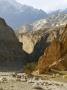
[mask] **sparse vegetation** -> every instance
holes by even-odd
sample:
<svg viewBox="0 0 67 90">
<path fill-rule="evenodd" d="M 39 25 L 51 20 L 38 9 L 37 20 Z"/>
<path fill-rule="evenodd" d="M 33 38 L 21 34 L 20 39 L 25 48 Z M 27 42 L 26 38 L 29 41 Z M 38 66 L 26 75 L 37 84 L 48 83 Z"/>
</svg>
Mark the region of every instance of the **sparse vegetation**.
<svg viewBox="0 0 67 90">
<path fill-rule="evenodd" d="M 31 72 L 34 71 L 36 67 L 36 63 L 27 63 L 24 67 L 24 72 L 28 74 L 29 74 L 33 73 Z"/>
</svg>

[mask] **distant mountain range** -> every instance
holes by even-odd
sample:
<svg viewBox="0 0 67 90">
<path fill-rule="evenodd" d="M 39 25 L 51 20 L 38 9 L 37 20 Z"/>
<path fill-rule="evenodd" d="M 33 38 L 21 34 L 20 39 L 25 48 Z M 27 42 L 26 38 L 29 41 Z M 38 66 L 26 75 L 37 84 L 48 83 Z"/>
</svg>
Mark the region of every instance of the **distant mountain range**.
<svg viewBox="0 0 67 90">
<path fill-rule="evenodd" d="M 25 25 L 18 29 L 20 33 L 21 32 L 25 32 L 24 31 L 26 32 L 31 31 L 44 30 L 46 28 L 50 28 L 55 27 L 62 26 L 66 24 L 67 24 L 67 12 L 66 11 L 67 9 L 63 10 L 58 10 L 48 14 L 48 17 L 46 19 L 42 19 L 37 21 L 32 24 L 28 25 Z"/>
<path fill-rule="evenodd" d="M 34 30 L 43 29 L 47 27 L 54 26 L 56 26 L 60 24 L 64 24 L 67 23 L 67 8 L 63 10 L 57 10 L 53 12 L 47 14 L 47 13 L 40 9 L 40 10 L 34 8 L 30 6 L 24 5 L 23 5 L 19 3 L 15 0 L 0 0 L 0 17 L 4 18 L 8 24 L 14 28 L 15 29 L 19 28 L 24 31 L 28 31 L 27 30 L 29 31 Z"/>
<path fill-rule="evenodd" d="M 39 10 L 29 6 L 23 5 L 19 3 L 15 0 L 0 0 L 0 17 L 4 18 L 6 20 L 8 24 L 12 26 L 13 28 L 17 28 L 21 26 L 21 25 L 30 24 L 37 20 L 39 20 L 47 17 L 47 13 L 42 10 Z"/>
</svg>

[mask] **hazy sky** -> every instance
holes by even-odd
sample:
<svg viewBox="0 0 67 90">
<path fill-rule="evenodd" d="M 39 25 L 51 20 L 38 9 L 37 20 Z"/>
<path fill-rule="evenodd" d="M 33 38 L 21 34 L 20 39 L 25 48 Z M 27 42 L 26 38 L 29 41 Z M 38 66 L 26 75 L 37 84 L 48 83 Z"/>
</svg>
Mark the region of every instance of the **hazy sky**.
<svg viewBox="0 0 67 90">
<path fill-rule="evenodd" d="M 41 9 L 48 12 L 59 9 L 62 9 L 67 7 L 67 0 L 15 0 L 17 1 L 23 4 L 24 4 L 35 7 L 36 8 Z"/>
</svg>

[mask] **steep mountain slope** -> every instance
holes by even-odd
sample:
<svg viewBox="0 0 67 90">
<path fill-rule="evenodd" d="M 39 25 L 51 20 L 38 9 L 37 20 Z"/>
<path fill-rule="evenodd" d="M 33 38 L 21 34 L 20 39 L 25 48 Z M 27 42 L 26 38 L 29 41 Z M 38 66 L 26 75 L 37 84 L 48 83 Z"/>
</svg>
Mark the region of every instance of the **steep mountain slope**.
<svg viewBox="0 0 67 90">
<path fill-rule="evenodd" d="M 35 31 L 37 30 L 34 31 L 22 33 L 17 33 L 17 37 L 22 44 L 22 46 L 23 50 L 27 53 L 30 61 L 38 61 L 39 58 L 42 54 L 43 56 L 44 51 L 51 43 L 54 39 L 55 38 L 59 38 L 62 33 L 63 33 L 64 27 L 62 26 L 60 27 L 46 28 L 43 30 L 39 30 Z"/>
<path fill-rule="evenodd" d="M 44 52 L 43 57 L 42 55 L 38 62 L 38 67 L 39 73 L 45 73 L 49 71 L 51 71 L 51 69 L 62 70 L 67 70 L 67 24 L 65 28 L 64 26 L 64 31 L 63 32 L 60 36 L 59 38 L 55 38 L 51 43 L 49 46 L 49 48 L 48 46 Z"/>
<path fill-rule="evenodd" d="M 0 18 L 0 71 L 15 70 L 19 70 L 23 67 L 25 54 L 23 50 L 22 51 L 21 43 L 19 43 L 19 42 L 14 33 L 14 32 L 11 27 L 8 26 L 4 20 L 5 19 Z"/>
<path fill-rule="evenodd" d="M 67 12 L 64 11 L 67 11 L 67 9 L 63 9 L 65 10 L 59 10 L 49 13 L 47 18 L 45 19 L 38 20 L 37 22 L 34 22 L 33 27 L 34 29 L 32 30 L 37 30 L 46 28 L 50 27 L 51 28 L 60 26 L 65 25 L 67 24 Z"/>
<path fill-rule="evenodd" d="M 48 22 L 52 24 L 52 26 L 54 26 L 65 25 L 67 22 L 67 14 L 65 14 L 61 12 L 60 12 L 56 14 L 53 14 L 50 16 L 49 17 L 47 20 Z"/>
<path fill-rule="evenodd" d="M 0 0 L 0 17 L 6 18 L 5 19 L 9 25 L 10 25 L 14 28 L 20 27 L 22 25 L 33 23 L 34 21 L 42 19 L 46 17 L 47 17 L 47 15 L 44 11 L 36 9 L 34 9 L 34 8 L 29 6 L 23 5 L 19 3 L 15 0 Z"/>
<path fill-rule="evenodd" d="M 18 32 L 24 32 L 25 31 L 26 32 L 31 31 L 44 30 L 46 28 L 51 28 L 60 26 L 65 25 L 67 24 L 67 11 L 66 13 L 67 9 L 63 9 L 65 10 L 59 10 L 49 13 L 48 12 L 48 17 L 40 20 L 38 20 L 31 24 L 25 25 L 24 26 L 22 25 L 18 30 Z"/>
</svg>

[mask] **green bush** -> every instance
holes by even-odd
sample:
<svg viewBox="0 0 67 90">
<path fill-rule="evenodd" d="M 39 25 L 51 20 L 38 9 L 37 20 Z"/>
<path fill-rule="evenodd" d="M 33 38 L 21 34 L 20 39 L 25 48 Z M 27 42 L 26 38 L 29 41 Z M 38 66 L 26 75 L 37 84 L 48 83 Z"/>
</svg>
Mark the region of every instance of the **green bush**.
<svg viewBox="0 0 67 90">
<path fill-rule="evenodd" d="M 24 67 L 24 72 L 28 74 L 30 74 L 34 71 L 36 67 L 36 63 L 27 63 Z"/>
</svg>

